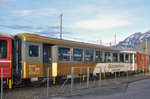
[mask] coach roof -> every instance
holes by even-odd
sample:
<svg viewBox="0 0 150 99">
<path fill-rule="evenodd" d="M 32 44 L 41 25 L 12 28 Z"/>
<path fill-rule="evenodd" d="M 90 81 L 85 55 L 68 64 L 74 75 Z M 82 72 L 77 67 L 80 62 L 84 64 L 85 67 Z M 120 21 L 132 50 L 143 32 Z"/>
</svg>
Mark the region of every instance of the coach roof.
<svg viewBox="0 0 150 99">
<path fill-rule="evenodd" d="M 12 38 L 12 35 L 7 33 L 4 33 L 0 32 L 0 37 L 3 37 Z"/>
<path fill-rule="evenodd" d="M 83 42 L 71 41 L 72 40 L 59 39 L 50 37 L 46 37 L 34 34 L 26 33 L 20 33 L 22 34 L 17 34 L 13 36 L 18 36 L 22 37 L 24 41 L 39 42 L 43 43 L 47 43 L 61 45 L 75 46 L 78 47 L 90 48 L 94 49 L 103 50 L 111 51 L 120 52 L 120 49 L 109 47 L 101 45 L 87 43 Z"/>
</svg>

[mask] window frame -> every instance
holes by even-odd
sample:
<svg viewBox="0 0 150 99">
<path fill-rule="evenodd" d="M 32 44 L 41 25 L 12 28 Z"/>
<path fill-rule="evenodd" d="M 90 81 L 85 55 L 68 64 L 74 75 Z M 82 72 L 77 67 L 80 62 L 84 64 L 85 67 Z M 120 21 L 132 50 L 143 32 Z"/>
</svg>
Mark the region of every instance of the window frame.
<svg viewBox="0 0 150 99">
<path fill-rule="evenodd" d="M 104 52 L 104 61 L 105 63 L 112 63 L 113 61 L 113 60 L 112 57 L 113 59 L 112 54 L 114 52 L 108 51 L 104 51 Z M 106 57 L 105 53 L 108 53 L 109 52 L 110 54 L 111 61 L 109 62 L 107 59 L 106 61 Z"/>
<path fill-rule="evenodd" d="M 74 62 L 83 62 L 84 60 L 84 50 L 80 48 L 73 48 L 72 59 L 70 59 Z M 81 50 L 82 52 L 81 59 L 83 60 L 80 61 L 74 60 L 74 50 Z"/>
<path fill-rule="evenodd" d="M 134 54 L 134 63 L 137 63 L 137 54 Z"/>
<path fill-rule="evenodd" d="M 129 53 L 125 53 L 124 56 L 125 54 L 125 63 L 130 63 L 130 57 L 131 57 Z M 128 54 L 128 62 L 126 58 Z"/>
<path fill-rule="evenodd" d="M 121 63 L 125 63 L 125 55 L 124 57 L 125 53 L 119 53 L 119 62 Z M 123 62 L 121 61 L 120 54 L 123 54 Z"/>
<path fill-rule="evenodd" d="M 117 63 L 119 63 L 119 53 L 115 52 L 113 52 L 112 55 L 112 60 L 113 58 L 112 62 Z M 114 54 L 117 54 L 117 61 L 114 61 Z"/>
<path fill-rule="evenodd" d="M 57 57 L 58 56 L 57 60 L 60 62 L 71 62 L 72 60 L 71 55 L 72 57 L 72 53 L 71 48 L 73 47 L 63 46 L 58 46 L 58 50 L 57 55 L 58 53 Z M 60 57 L 59 53 L 60 55 L 59 50 L 59 48 L 66 48 L 70 49 L 70 53 L 68 57 L 69 57 L 69 61 L 66 61 L 60 60 L 59 56 Z"/>
<path fill-rule="evenodd" d="M 40 50 L 39 45 L 34 45 L 30 44 L 29 47 L 28 51 L 29 50 L 28 56 L 29 54 L 29 57 L 35 57 L 33 58 L 38 57 L 40 56 Z M 30 56 L 30 49 L 31 45 L 33 48 L 33 46 L 38 48 L 37 55 L 38 56 Z"/>
<path fill-rule="evenodd" d="M 9 47 L 8 42 L 9 44 L 8 40 L 4 39 L 0 39 L 2 41 L 6 41 L 7 45 L 6 46 L 7 51 L 6 52 L 7 54 L 5 58 L 0 58 L 1 59 L 8 59 L 8 52 L 9 54 L 8 50 L 9 52 L 8 47 L 9 49 L 8 45 Z"/>
<path fill-rule="evenodd" d="M 95 62 L 94 57 L 95 50 L 91 49 L 85 49 L 84 52 L 84 62 Z M 87 61 L 86 58 L 86 51 L 92 51 L 93 54 L 92 61 Z"/>
<path fill-rule="evenodd" d="M 104 51 L 102 50 L 95 50 L 95 62 L 100 63 L 104 63 Z M 96 52 L 101 52 L 102 54 L 102 61 L 96 61 Z"/>
</svg>

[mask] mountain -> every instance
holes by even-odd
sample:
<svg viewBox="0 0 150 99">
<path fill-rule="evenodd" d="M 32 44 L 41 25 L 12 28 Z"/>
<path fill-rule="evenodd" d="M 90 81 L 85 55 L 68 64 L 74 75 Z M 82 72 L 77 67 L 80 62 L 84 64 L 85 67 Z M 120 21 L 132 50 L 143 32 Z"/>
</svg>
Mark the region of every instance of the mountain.
<svg viewBox="0 0 150 99">
<path fill-rule="evenodd" d="M 142 32 L 135 33 L 125 39 L 117 44 L 117 47 L 123 47 L 134 48 L 144 43 L 146 39 L 150 40 L 150 30 L 144 33 L 140 33 Z"/>
</svg>

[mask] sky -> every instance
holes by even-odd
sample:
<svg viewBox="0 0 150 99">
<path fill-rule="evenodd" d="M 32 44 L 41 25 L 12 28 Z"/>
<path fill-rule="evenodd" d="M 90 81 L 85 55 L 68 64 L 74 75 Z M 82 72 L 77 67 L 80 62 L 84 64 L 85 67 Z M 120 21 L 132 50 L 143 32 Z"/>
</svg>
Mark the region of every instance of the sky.
<svg viewBox="0 0 150 99">
<path fill-rule="evenodd" d="M 149 13 L 150 8 L 149 3 L 150 5 L 150 0 L 0 0 L 0 32 L 8 33 L 13 35 L 20 33 L 32 33 L 50 37 L 59 38 L 60 32 L 60 14 L 63 14 L 62 19 L 62 27 L 63 31 L 62 38 L 65 39 L 69 39 L 73 40 L 94 43 L 100 43 L 101 39 L 102 45 L 106 45 L 110 43 L 115 44 L 115 34 L 117 43 L 124 40 L 127 37 L 137 32 L 141 32 L 143 33 L 150 30 L 150 20 L 149 22 L 150 15 L 150 11 Z"/>
</svg>

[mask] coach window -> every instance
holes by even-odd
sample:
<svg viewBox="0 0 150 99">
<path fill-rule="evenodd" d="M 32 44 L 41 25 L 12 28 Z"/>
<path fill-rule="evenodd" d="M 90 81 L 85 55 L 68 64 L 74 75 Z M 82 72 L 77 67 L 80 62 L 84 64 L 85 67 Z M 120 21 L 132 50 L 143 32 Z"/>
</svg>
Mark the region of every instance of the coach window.
<svg viewBox="0 0 150 99">
<path fill-rule="evenodd" d="M 138 55 L 134 54 L 134 60 L 136 64 L 137 62 L 137 56 Z"/>
<path fill-rule="evenodd" d="M 73 61 L 82 61 L 83 57 L 83 50 L 81 49 L 74 49 L 73 52 Z"/>
<path fill-rule="evenodd" d="M 133 54 L 130 54 L 130 63 L 133 63 Z"/>
<path fill-rule="evenodd" d="M 103 60 L 103 52 L 101 51 L 96 51 L 95 61 L 98 62 L 102 62 Z"/>
<path fill-rule="evenodd" d="M 86 50 L 85 57 L 85 61 L 93 61 L 93 50 Z"/>
<path fill-rule="evenodd" d="M 124 62 L 124 54 L 122 52 L 120 55 L 120 62 Z"/>
<path fill-rule="evenodd" d="M 0 40 L 0 58 L 7 58 L 7 41 L 5 40 Z"/>
<path fill-rule="evenodd" d="M 62 61 L 70 61 L 70 55 L 71 51 L 70 53 L 70 48 L 64 48 L 60 47 L 59 50 L 59 60 Z"/>
<path fill-rule="evenodd" d="M 32 57 L 38 57 L 39 55 L 39 47 L 36 45 L 29 45 L 29 56 Z"/>
<path fill-rule="evenodd" d="M 105 52 L 105 62 L 112 62 L 112 57 L 110 52 Z"/>
<path fill-rule="evenodd" d="M 125 57 L 125 62 L 128 63 L 129 61 L 129 54 L 126 54 Z"/>
<path fill-rule="evenodd" d="M 118 62 L 118 53 L 113 53 L 113 62 Z"/>
</svg>

